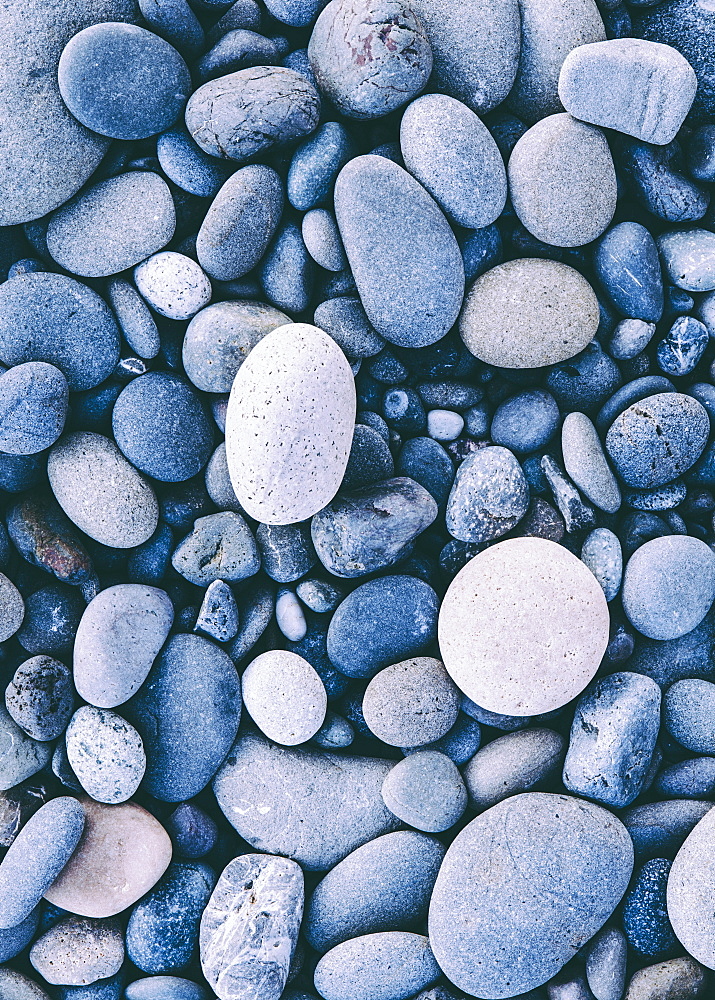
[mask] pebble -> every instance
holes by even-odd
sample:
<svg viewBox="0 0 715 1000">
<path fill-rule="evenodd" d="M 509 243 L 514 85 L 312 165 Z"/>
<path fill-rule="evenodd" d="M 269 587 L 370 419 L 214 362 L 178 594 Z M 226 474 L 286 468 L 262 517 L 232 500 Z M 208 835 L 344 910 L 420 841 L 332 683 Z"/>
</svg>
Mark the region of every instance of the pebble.
<svg viewBox="0 0 715 1000">
<path fill-rule="evenodd" d="M 232 860 L 222 873 L 201 918 L 200 933 L 200 954 L 203 973 L 221 1000 L 238 1000 L 251 995 L 265 1000 L 279 1000 L 286 984 L 299 933 L 304 901 L 304 879 L 300 866 L 290 859 L 262 854 L 245 854 Z"/>
<path fill-rule="evenodd" d="M 116 921 L 103 921 L 70 915 L 52 927 L 33 944 L 29 956 L 32 965 L 48 983 L 75 986 L 86 986 L 113 975 L 119 971 L 124 959 L 124 941 L 121 929 Z"/>
<path fill-rule="evenodd" d="M 386 806 L 405 823 L 424 832 L 437 833 L 452 828 L 459 820 L 467 807 L 467 793 L 464 782 L 454 762 L 440 751 L 429 749 L 421 749 L 396 763 L 383 782 L 381 793 Z"/>
<path fill-rule="evenodd" d="M 682 149 L 677 141 L 665 146 L 655 146 L 616 134 L 613 138 L 613 150 L 625 181 L 629 184 L 636 200 L 652 214 L 673 223 L 684 223 L 701 219 L 707 210 L 710 197 L 708 191 L 683 173 Z"/>
<path fill-rule="evenodd" d="M 316 327 L 305 324 L 287 324 L 264 336 L 238 371 L 229 400 L 226 426 L 227 458 L 233 486 L 240 503 L 251 516 L 266 524 L 289 524 L 309 518 L 333 499 L 346 469 L 351 444 L 356 409 L 354 380 L 345 356 L 332 339 Z M 287 441 L 300 442 L 300 446 L 284 447 Z"/>
<path fill-rule="evenodd" d="M 632 837 L 637 859 L 642 861 L 649 857 L 661 856 L 674 856 L 688 835 L 711 808 L 712 803 L 693 800 L 676 799 L 655 802 L 629 808 L 622 813 L 622 819 Z"/>
<path fill-rule="evenodd" d="M 697 1000 L 704 995 L 708 984 L 707 971 L 697 962 L 688 955 L 638 969 L 631 977 L 626 994 L 626 1000 L 678 1000 L 682 997 L 686 1000 Z"/>
<path fill-rule="evenodd" d="M 553 397 L 542 389 L 530 389 L 509 398 L 502 402 L 496 410 L 492 419 L 490 434 L 493 442 L 519 454 L 530 453 L 543 447 L 555 434 L 560 421 L 559 409 Z"/>
<path fill-rule="evenodd" d="M 660 770 L 652 786 L 654 794 L 669 798 L 702 799 L 711 797 L 715 791 L 715 759 L 711 757 L 698 757 L 693 759 L 678 762 Z"/>
<path fill-rule="evenodd" d="M 377 430 L 363 424 L 356 424 L 354 432 L 352 445 L 347 467 L 341 486 L 344 491 L 368 485 L 393 476 L 395 471 L 394 462 L 388 444 Z"/>
<path fill-rule="evenodd" d="M 62 734 L 70 719 L 74 706 L 74 694 L 71 671 L 62 662 L 45 655 L 39 655 L 26 660 L 18 667 L 5 691 L 5 703 L 8 711 L 16 723 L 33 739 L 44 741 L 55 739 Z"/>
<path fill-rule="evenodd" d="M 466 105 L 444 94 L 430 94 L 413 101 L 403 115 L 400 127 L 400 146 L 406 169 L 429 191 L 451 221 L 468 229 L 480 229 L 493 223 L 503 211 L 507 193 L 506 173 L 499 149 L 488 130 L 477 115 Z"/>
<path fill-rule="evenodd" d="M 227 642 L 234 638 L 238 630 L 239 624 L 238 608 L 233 593 L 228 585 L 223 580 L 215 580 L 207 588 L 199 612 L 195 626 L 195 630 L 220 643 Z"/>
<path fill-rule="evenodd" d="M 458 243 L 444 215 L 425 189 L 399 165 L 381 156 L 368 155 L 354 158 L 340 171 L 335 188 L 335 212 L 343 243 L 364 309 L 372 326 L 390 343 L 405 347 L 424 347 L 441 339 L 457 320 L 464 291 L 464 269 Z M 396 275 L 409 275 L 409 280 L 396 280 Z"/>
<path fill-rule="evenodd" d="M 548 981 L 608 919 L 628 887 L 633 865 L 633 848 L 626 829 L 617 818 L 599 806 L 564 795 L 530 792 L 507 798 L 470 822 L 452 842 L 441 868 L 430 903 L 429 924 L 430 942 L 442 970 L 457 987 L 467 992 L 495 996 L 525 992 Z"/>
<path fill-rule="evenodd" d="M 445 511 L 448 498 L 453 484 L 455 473 L 454 465 L 448 453 L 442 445 L 429 437 L 415 437 L 404 442 L 397 457 L 396 470 L 400 476 L 405 476 L 417 482 L 429 492 L 437 503 L 441 513 Z"/>
<path fill-rule="evenodd" d="M 715 709 L 715 685 L 707 680 L 693 679 L 677 680 L 665 693 L 664 702 L 663 722 L 669 733 L 683 746 L 695 753 L 715 754 L 715 727 L 712 720 Z"/>
<path fill-rule="evenodd" d="M 159 353 L 160 341 L 158 330 L 150 311 L 133 285 L 121 278 L 113 278 L 107 285 L 107 294 L 124 337 L 132 350 L 144 359 L 154 358 Z"/>
<path fill-rule="evenodd" d="M 277 146 L 281 146 L 312 133 L 318 125 L 320 112 L 320 97 L 314 86 L 303 76 L 293 70 L 278 66 L 259 66 L 242 69 L 206 83 L 193 93 L 188 102 L 185 115 L 186 125 L 193 140 L 209 155 L 242 163 Z"/>
<path fill-rule="evenodd" d="M 51 446 L 62 433 L 67 412 L 68 400 L 68 390 L 67 381 L 61 371 L 52 365 L 42 362 L 28 362 L 16 366 L 0 375 L 0 446 L 5 453 L 20 455 L 34 455 Z"/>
<path fill-rule="evenodd" d="M 199 148 L 185 129 L 179 126 L 162 133 L 157 137 L 156 152 L 163 173 L 181 189 L 198 197 L 214 198 L 232 171 L 233 167 L 219 161 Z"/>
<path fill-rule="evenodd" d="M 20 592 L 5 574 L 0 573 L 0 642 L 4 642 L 17 633 L 23 623 L 25 615 L 25 604 Z"/>
<path fill-rule="evenodd" d="M 349 358 L 368 358 L 380 353 L 385 346 L 384 341 L 370 323 L 358 298 L 350 296 L 342 296 L 338 298 L 329 299 L 317 306 L 314 313 L 314 324 L 330 335 L 338 344 Z"/>
<path fill-rule="evenodd" d="M 146 764 L 146 758 L 141 738 L 135 729 L 120 716 L 108 710 L 86 705 L 80 707 L 73 715 L 67 727 L 65 738 L 68 761 L 84 790 L 96 801 L 113 804 L 127 801 L 136 791 L 144 775 Z"/>
<path fill-rule="evenodd" d="M 267 587 L 258 585 L 249 588 L 241 594 L 239 631 L 229 646 L 228 650 L 234 662 L 238 662 L 253 648 L 265 631 L 274 613 L 274 596 L 272 590 Z"/>
<path fill-rule="evenodd" d="M 708 344 L 709 338 L 708 330 L 702 323 L 690 316 L 681 316 L 676 319 L 666 336 L 658 343 L 656 356 L 659 367 L 668 375 L 678 377 L 688 374 L 693 370 L 700 360 Z"/>
<path fill-rule="evenodd" d="M 436 409 L 428 412 L 427 417 L 427 432 L 430 437 L 441 442 L 447 442 L 456 440 L 464 430 L 465 420 L 460 414 L 450 410 Z"/>
<path fill-rule="evenodd" d="M 179 804 L 167 819 L 165 826 L 171 838 L 176 852 L 181 856 L 187 858 L 197 858 L 204 857 L 215 846 L 218 835 L 218 829 L 216 824 L 210 816 L 195 804 L 185 802 Z"/>
<path fill-rule="evenodd" d="M 212 293 L 211 284 L 206 274 L 197 262 L 183 254 L 172 251 L 163 251 L 152 256 L 145 260 L 134 269 L 133 276 L 137 289 L 150 307 L 160 315 L 172 320 L 186 320 L 191 318 L 209 303 Z"/>
<path fill-rule="evenodd" d="M 531 234 L 544 243 L 561 247 L 581 246 L 601 236 L 612 220 L 616 206 L 617 191 L 615 170 L 606 138 L 598 129 L 576 120 L 566 113 L 546 117 L 531 127 L 516 143 L 508 162 L 509 189 L 514 210 L 522 223 Z"/>
<path fill-rule="evenodd" d="M 432 51 L 422 23 L 409 6 L 397 0 L 331 0 L 316 19 L 308 46 L 308 57 L 319 88 L 340 112 L 348 117 L 363 120 L 384 116 L 404 104 L 425 88 L 432 69 Z"/>
<path fill-rule="evenodd" d="M 259 273 L 263 294 L 273 305 L 290 313 L 302 313 L 308 308 L 312 296 L 315 273 L 315 265 L 303 240 L 301 228 L 295 223 L 288 221 L 282 225 L 261 264 Z"/>
<path fill-rule="evenodd" d="M 307 212 L 303 218 L 301 230 L 304 244 L 314 261 L 323 268 L 332 272 L 339 272 L 348 266 L 334 215 L 326 209 L 316 208 Z"/>
<path fill-rule="evenodd" d="M 618 928 L 606 926 L 592 940 L 588 945 L 585 970 L 587 981 L 595 1000 L 621 1000 L 624 990 L 626 974 L 627 952 L 627 943 L 623 934 Z"/>
<path fill-rule="evenodd" d="M 655 324 L 661 317 L 663 310 L 663 283 L 657 245 L 652 235 L 643 225 L 635 222 L 621 222 L 609 229 L 599 241 L 594 252 L 594 267 L 599 280 L 614 305 L 623 315 Z"/>
<path fill-rule="evenodd" d="M 316 734 L 324 723 L 327 706 L 327 695 L 322 681 L 309 662 L 295 653 L 273 649 L 252 660 L 242 675 L 242 694 L 245 707 L 260 730 L 271 740 L 285 746 L 295 746 L 306 742 Z"/>
<path fill-rule="evenodd" d="M 207 1000 L 207 993 L 203 987 L 189 980 L 180 977 L 168 976 L 151 976 L 146 978 L 136 980 L 127 986 L 125 992 L 126 1000 Z"/>
<path fill-rule="evenodd" d="M 89 431 L 77 431 L 64 436 L 50 451 L 47 471 L 53 493 L 70 520 L 86 534 L 105 545 L 121 549 L 130 548 L 148 540 L 156 528 L 158 520 L 158 504 L 153 490 L 107 437 Z"/>
<path fill-rule="evenodd" d="M 713 832 L 715 828 L 715 813 L 709 811 L 689 834 L 680 848 L 671 867 L 667 887 L 667 913 L 675 935 L 689 954 L 707 968 L 715 968 L 715 952 L 712 908 L 709 904 L 709 888 L 713 875 Z"/>
<path fill-rule="evenodd" d="M 704 542 L 691 536 L 675 535 L 652 539 L 639 547 L 626 564 L 622 592 L 623 608 L 630 621 L 647 638 L 663 640 L 680 638 L 700 624 L 715 600 L 715 555 Z"/>
<path fill-rule="evenodd" d="M 481 543 L 500 537 L 512 529 L 526 513 L 529 505 L 529 488 L 518 460 L 508 449 L 497 447 L 488 447 L 472 453 L 459 466 L 447 503 L 446 516 L 446 528 L 452 536 L 466 542 Z"/>
<path fill-rule="evenodd" d="M 558 88 L 559 97 L 567 111 L 577 119 L 633 136 L 647 143 L 665 145 L 676 137 L 692 105 L 697 90 L 697 78 L 688 61 L 674 47 L 627 36 L 578 46 L 567 55 L 560 72 Z"/>
<path fill-rule="evenodd" d="M 670 281 L 678 287 L 689 292 L 707 292 L 715 289 L 715 235 L 709 230 L 694 228 L 663 232 L 657 240 L 664 270 Z"/>
<path fill-rule="evenodd" d="M 223 75 L 228 72 L 234 71 L 257 65 L 273 65 L 279 62 L 286 49 L 286 40 L 282 38 L 268 38 L 249 30 L 239 28 L 225 33 L 219 40 L 199 61 L 196 68 L 199 81 L 203 82 Z"/>
<path fill-rule="evenodd" d="M 292 157 L 287 178 L 287 195 L 292 206 L 300 211 L 307 211 L 324 202 L 330 193 L 338 173 L 353 155 L 354 149 L 350 135 L 342 124 L 329 121 L 320 126 L 312 135 L 298 146 Z"/>
<path fill-rule="evenodd" d="M 435 982 L 442 973 L 430 948 L 429 939 L 423 935 L 405 931 L 386 931 L 361 936 L 339 944 L 320 959 L 315 971 L 315 987 L 324 1000 L 403 1000 Z"/>
<path fill-rule="evenodd" d="M 470 803 L 475 809 L 482 811 L 515 794 L 534 790 L 550 780 L 562 766 L 567 747 L 564 736 L 544 727 L 511 732 L 497 738 L 477 752 L 466 764 L 463 770 L 463 776 Z"/>
<path fill-rule="evenodd" d="M 594 505 L 609 514 L 616 513 L 621 506 L 621 493 L 617 482 L 607 462 L 599 435 L 591 420 L 584 413 L 572 412 L 566 415 L 562 427 L 561 441 L 564 464 L 566 471 L 575 484 Z"/>
<path fill-rule="evenodd" d="M 574 269 L 558 261 L 527 258 L 500 264 L 476 279 L 466 297 L 459 325 L 460 335 L 472 354 L 485 363 L 507 368 L 541 367 L 571 358 L 582 350 L 595 335 L 599 320 L 598 301 L 589 283 Z"/>
<path fill-rule="evenodd" d="M 40 1000 L 49 1000 L 49 995 L 33 981 L 23 974 L 5 966 L 0 968 L 0 986 L 4 992 L 4 1000 Z"/>
<path fill-rule="evenodd" d="M 132 802 L 115 805 L 105 805 L 83 797 L 81 803 L 85 816 L 84 833 L 71 859 L 45 894 L 45 899 L 56 906 L 82 916 L 97 918 L 111 917 L 125 910 L 151 889 L 166 869 L 171 859 L 171 842 L 166 832 L 156 819 L 142 807 Z"/>
<path fill-rule="evenodd" d="M 581 550 L 581 559 L 594 575 L 603 589 L 606 599 L 609 603 L 616 597 L 620 589 L 622 580 L 623 562 L 621 543 L 617 535 L 608 528 L 597 528 L 590 532 L 584 541 Z"/>
<path fill-rule="evenodd" d="M 327 750 L 343 749 L 351 745 L 355 738 L 355 732 L 351 724 L 345 719 L 330 710 L 326 712 L 325 722 L 313 738 L 317 745 Z"/>
<path fill-rule="evenodd" d="M 508 715 L 535 715 L 561 707 L 582 691 L 595 673 L 608 643 L 608 609 L 602 589 L 590 571 L 563 547 L 541 538 L 521 538 L 500 542 L 471 559 L 453 580 L 442 603 L 439 620 L 439 643 L 446 670 L 464 693 L 484 709 Z M 568 675 L 564 670 L 564 658 L 569 662 Z M 511 664 L 507 674 L 504 670 L 504 663 Z"/>
<path fill-rule="evenodd" d="M 647 347 L 656 331 L 656 323 L 648 323 L 639 319 L 624 319 L 618 323 L 608 344 L 608 353 L 617 360 L 629 360 L 640 354 Z"/>
<path fill-rule="evenodd" d="M 174 635 L 164 647 L 144 684 L 127 709 L 128 717 L 143 739 L 147 760 L 144 788 L 155 798 L 169 802 L 179 802 L 197 795 L 209 782 L 224 760 L 237 734 L 241 713 L 241 695 L 239 678 L 231 659 L 222 649 L 203 637 L 192 635 Z"/>
<path fill-rule="evenodd" d="M 362 707 L 365 720 L 370 729 L 387 746 L 417 746 L 431 742 L 444 736 L 456 722 L 460 703 L 460 694 L 439 660 L 429 657 L 417 657 L 387 666 L 374 676 L 365 690 Z"/>
<path fill-rule="evenodd" d="M 232 582 L 239 581 L 256 574 L 260 566 L 260 559 L 254 537 L 244 519 L 235 512 L 226 511 L 199 518 L 195 521 L 193 529 L 177 546 L 172 557 L 172 565 L 176 571 L 196 586 L 207 587 L 217 579 Z"/>
<path fill-rule="evenodd" d="M 295 593 L 287 588 L 279 588 L 276 599 L 276 624 L 286 639 L 292 642 L 297 642 L 303 639 L 307 632 L 307 623 L 302 607 Z"/>
<path fill-rule="evenodd" d="M 647 861 L 635 874 L 635 880 L 625 898 L 623 906 L 623 925 L 628 943 L 638 956 L 649 958 L 665 958 L 679 947 L 669 922 L 666 907 L 666 887 L 671 864 L 670 860 L 657 858 Z"/>
<path fill-rule="evenodd" d="M 0 707 L 0 790 L 6 790 L 11 788 L 40 771 L 50 761 L 52 754 L 52 746 L 48 743 L 39 742 L 28 736 L 16 723 L 2 703 Z"/>
<path fill-rule="evenodd" d="M 213 787 L 221 810 L 243 839 L 264 851 L 279 853 L 295 860 L 307 871 L 328 870 L 361 845 L 396 828 L 399 822 L 383 804 L 379 791 L 392 763 L 383 760 L 280 747 L 257 735 L 247 733 L 238 740 L 214 780 Z M 309 785 L 314 789 L 310 795 L 304 795 L 304 789 Z"/>
<path fill-rule="evenodd" d="M 564 785 L 571 792 L 594 800 L 614 809 L 623 808 L 631 804 L 644 788 L 655 749 L 660 723 L 661 694 L 658 685 L 650 678 L 631 672 L 619 672 L 600 679 L 581 696 L 576 705 L 563 772 Z"/>
</svg>

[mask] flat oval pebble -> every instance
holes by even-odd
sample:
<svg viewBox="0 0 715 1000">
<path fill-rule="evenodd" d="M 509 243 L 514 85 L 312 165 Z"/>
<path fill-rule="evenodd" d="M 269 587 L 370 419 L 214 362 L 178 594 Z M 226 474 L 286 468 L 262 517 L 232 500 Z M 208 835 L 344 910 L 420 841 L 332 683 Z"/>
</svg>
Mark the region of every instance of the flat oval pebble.
<svg viewBox="0 0 715 1000">
<path fill-rule="evenodd" d="M 480 360 L 499 367 L 514 368 L 540 367 L 570 358 L 584 349 L 594 336 L 598 325 L 599 312 L 596 296 L 588 282 L 570 266 L 553 260 L 527 258 L 508 262 L 492 269 L 477 279 L 466 296 L 459 324 L 460 334 L 468 349 Z"/>
<path fill-rule="evenodd" d="M 585 538 L 581 551 L 581 559 L 594 575 L 603 589 L 607 602 L 613 600 L 620 590 L 622 578 L 623 560 L 621 544 L 617 535 L 608 528 L 596 528 Z"/>
<path fill-rule="evenodd" d="M 308 518 L 330 502 L 339 488 L 346 467 L 352 441 L 356 402 L 353 375 L 343 353 L 326 333 L 308 324 L 288 324 L 264 336 L 239 369 L 230 395 L 226 426 L 227 459 L 235 494 L 247 512 L 261 522 L 271 524 L 288 524 Z"/>
<path fill-rule="evenodd" d="M 459 821 L 467 805 L 467 792 L 459 770 L 452 760 L 440 751 L 432 749 L 420 749 L 396 763 L 383 782 L 381 793 L 387 807 L 405 823 L 419 830 L 431 833 L 438 833 L 450 829 Z"/>
<path fill-rule="evenodd" d="M 68 407 L 68 383 L 62 372 L 53 365 L 38 360 L 17 365 L 0 375 L 0 448 L 5 454 L 34 455 L 53 445 L 63 431 Z"/>
<path fill-rule="evenodd" d="M 135 793 L 144 775 L 146 764 L 146 756 L 141 738 L 135 729 L 120 716 L 113 712 L 85 704 L 75 712 L 67 727 L 65 739 L 68 760 L 83 789 L 96 801 L 112 804 L 124 802 Z"/>
<path fill-rule="evenodd" d="M 384 157 L 371 155 L 355 157 L 340 171 L 335 188 L 335 212 L 342 239 L 365 312 L 376 331 L 391 343 L 406 347 L 421 347 L 436 342 L 449 330 L 457 319 L 464 290 L 464 269 L 458 244 L 444 215 L 425 189 L 401 167 Z"/>
<path fill-rule="evenodd" d="M 140 293 L 149 305 L 162 316 L 174 320 L 184 320 L 189 319 L 210 302 L 212 294 L 211 282 L 198 263 L 185 255 L 172 251 L 163 251 L 148 258 L 134 269 L 134 281 Z"/>
<path fill-rule="evenodd" d="M 417 746 L 431 742 L 445 735 L 456 721 L 460 703 L 460 694 L 439 660 L 429 657 L 416 657 L 386 667 L 373 677 L 365 690 L 362 707 L 365 720 L 369 728 L 387 746 Z"/>
<path fill-rule="evenodd" d="M 126 1000 L 207 1000 L 208 995 L 205 988 L 188 979 L 172 976 L 152 976 L 136 980 L 127 986 L 125 992 Z"/>
<path fill-rule="evenodd" d="M 122 930 L 116 921 L 102 921 L 74 916 L 70 916 L 57 923 L 36 940 L 31 949 L 29 957 L 32 965 L 48 983 L 74 986 L 86 986 L 113 975 L 119 971 L 124 959 L 124 943 Z"/>
<path fill-rule="evenodd" d="M 130 548 L 145 542 L 153 533 L 158 523 L 158 505 L 154 492 L 133 466 L 129 464 L 111 440 L 97 433 L 80 431 L 67 435 L 54 446 L 48 458 L 48 475 L 54 495 L 67 515 L 82 531 L 103 544 L 118 548 Z"/>
<path fill-rule="evenodd" d="M 667 889 L 667 908 L 669 920 L 678 939 L 690 955 L 709 969 L 715 969 L 714 917 L 712 903 L 715 872 L 713 845 L 715 841 L 715 812 L 710 811 L 693 829 L 678 852 L 669 873 Z"/>
<path fill-rule="evenodd" d="M 617 818 L 599 806 L 569 796 L 532 792 L 509 797 L 469 823 L 451 844 L 439 874 L 430 905 L 429 930 L 431 945 L 443 971 L 457 987 L 490 1000 L 511 997 L 539 986 L 555 975 L 609 918 L 628 886 L 633 866 L 633 846 L 625 828 Z"/>
<path fill-rule="evenodd" d="M 405 931 L 387 931 L 358 937 L 338 945 L 320 959 L 315 971 L 315 987 L 323 1000 L 405 1000 L 439 979 L 440 971 L 431 950 L 428 937 Z"/>
<path fill-rule="evenodd" d="M 258 656 L 246 667 L 241 680 L 243 701 L 246 709 L 260 730 L 271 740 L 284 746 L 294 746 L 305 742 L 315 735 L 323 724 L 327 707 L 327 695 L 322 681 L 309 662 L 295 653 L 273 649 Z"/>
<path fill-rule="evenodd" d="M 563 422 L 561 440 L 564 465 L 567 473 L 577 486 L 592 503 L 607 513 L 615 513 L 621 505 L 621 496 L 617 481 L 606 460 L 600 438 L 591 420 L 584 413 L 576 412 L 568 413 Z"/>
<path fill-rule="evenodd" d="M 657 245 L 650 232 L 641 224 L 634 222 L 620 222 L 611 228 L 599 241 L 594 253 L 594 267 L 600 281 L 614 305 L 625 316 L 638 318 L 648 322 L 657 322 L 661 317 L 663 310 L 663 283 Z"/>
<path fill-rule="evenodd" d="M 516 793 L 531 791 L 547 781 L 562 765 L 567 745 L 562 735 L 550 729 L 537 728 L 508 733 L 495 739 L 477 752 L 466 764 L 463 770 L 463 776 L 471 804 L 481 811 Z"/>
<path fill-rule="evenodd" d="M 74 695 L 71 671 L 64 663 L 46 655 L 39 655 L 26 660 L 18 667 L 5 691 L 5 702 L 8 710 L 17 724 L 31 737 L 38 740 L 52 740 L 61 735 L 70 719 L 74 706 Z"/>
</svg>

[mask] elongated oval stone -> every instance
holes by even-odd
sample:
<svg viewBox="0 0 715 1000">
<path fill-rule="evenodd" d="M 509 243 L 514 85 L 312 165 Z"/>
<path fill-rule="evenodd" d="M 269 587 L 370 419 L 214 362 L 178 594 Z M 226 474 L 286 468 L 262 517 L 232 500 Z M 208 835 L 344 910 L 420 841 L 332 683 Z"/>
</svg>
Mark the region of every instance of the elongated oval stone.
<svg viewBox="0 0 715 1000">
<path fill-rule="evenodd" d="M 304 883 L 302 869 L 294 861 L 281 857 L 257 854 L 246 854 L 232 860 L 221 875 L 201 919 L 199 941 L 201 964 L 204 975 L 221 1000 L 279 1000 L 287 981 L 290 964 L 298 937 L 304 904 Z"/>
<path fill-rule="evenodd" d="M 669 920 L 677 937 L 690 954 L 709 969 L 715 969 L 715 811 L 711 809 L 700 821 L 688 836 L 677 854 L 670 871 L 667 888 L 667 907 Z"/>
<path fill-rule="evenodd" d="M 487 810 L 466 826 L 449 847 L 435 885 L 429 912 L 429 943 L 442 970 L 454 984 L 467 993 L 489 1000 L 514 997 L 549 981 L 603 925 L 616 908 L 628 885 L 633 867 L 633 845 L 625 827 L 614 815 L 597 805 L 566 795 L 530 792 L 513 796 Z"/>
</svg>

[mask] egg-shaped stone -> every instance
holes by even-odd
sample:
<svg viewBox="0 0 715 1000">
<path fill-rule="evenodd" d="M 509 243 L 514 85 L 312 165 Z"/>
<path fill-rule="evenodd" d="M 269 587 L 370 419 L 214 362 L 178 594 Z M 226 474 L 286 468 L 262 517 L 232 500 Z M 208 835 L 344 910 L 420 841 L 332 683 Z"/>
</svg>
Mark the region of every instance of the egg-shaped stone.
<svg viewBox="0 0 715 1000">
<path fill-rule="evenodd" d="M 686 839 L 676 856 L 669 874 L 667 886 L 667 910 L 670 923 L 677 937 L 688 953 L 709 969 L 715 969 L 715 811 L 711 811 L 700 820 Z"/>
<path fill-rule="evenodd" d="M 240 504 L 250 516 L 265 524 L 289 524 L 307 519 L 332 501 L 344 476 L 352 442 L 356 409 L 355 384 L 348 360 L 333 339 L 323 331 L 308 324 L 286 324 L 268 334 L 253 349 L 236 375 L 229 400 L 226 419 L 227 460 L 232 484 Z"/>
</svg>

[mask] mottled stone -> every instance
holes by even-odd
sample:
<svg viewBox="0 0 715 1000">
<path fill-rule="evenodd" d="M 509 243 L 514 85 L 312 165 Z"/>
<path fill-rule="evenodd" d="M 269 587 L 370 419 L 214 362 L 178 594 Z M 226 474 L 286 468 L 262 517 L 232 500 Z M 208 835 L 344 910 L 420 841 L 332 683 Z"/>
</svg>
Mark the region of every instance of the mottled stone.
<svg viewBox="0 0 715 1000">
<path fill-rule="evenodd" d="M 70 719 L 74 705 L 74 695 L 71 672 L 65 664 L 49 656 L 39 655 L 24 661 L 17 669 L 5 692 L 5 704 L 10 714 L 18 725 L 33 739 L 45 741 L 54 739 L 61 735 Z"/>
<path fill-rule="evenodd" d="M 688 955 L 652 965 L 636 970 L 630 980 L 625 995 L 625 1000 L 696 1000 L 705 999 L 709 982 L 708 974 L 705 968 Z"/>
<path fill-rule="evenodd" d="M 608 528 L 596 528 L 585 538 L 581 551 L 581 559 L 594 575 L 603 589 L 607 602 L 613 600 L 620 590 L 622 577 L 623 561 L 621 545 L 617 535 Z"/>
<path fill-rule="evenodd" d="M 368 684 L 363 697 L 362 710 L 368 727 L 383 742 L 390 746 L 405 746 L 414 747 L 431 742 L 445 735 L 455 722 L 459 711 L 460 694 L 439 660 L 429 657 L 417 657 L 384 667 Z"/>
<path fill-rule="evenodd" d="M 679 948 L 668 918 L 666 904 L 666 889 L 671 863 L 669 859 L 657 858 L 648 861 L 634 873 L 634 881 L 624 899 L 622 911 L 623 926 L 629 946 L 637 956 L 652 959 L 666 958 Z"/>
<path fill-rule="evenodd" d="M 146 764 L 146 758 L 141 738 L 135 729 L 120 716 L 113 712 L 84 704 L 77 710 L 70 721 L 65 736 L 67 758 L 83 789 L 96 801 L 113 804 L 124 802 L 135 793 L 144 775 Z"/>
<path fill-rule="evenodd" d="M 0 988 L 3 992 L 3 1000 L 50 1000 L 49 995 L 27 976 L 4 965 L 0 970 Z"/>
<path fill-rule="evenodd" d="M 163 251 L 153 255 L 134 268 L 133 277 L 137 288 L 144 299 L 154 311 L 171 320 L 186 320 L 191 318 L 210 302 L 212 290 L 209 278 L 197 262 L 184 254 L 172 251 Z"/>
<path fill-rule="evenodd" d="M 564 736 L 544 727 L 508 733 L 495 739 L 480 750 L 467 762 L 463 770 L 463 776 L 471 804 L 481 811 L 512 795 L 537 789 L 544 782 L 553 777 L 562 764 L 567 746 Z"/>
<path fill-rule="evenodd" d="M 607 926 L 589 942 L 586 954 L 586 965 L 585 970 L 587 981 L 595 1000 L 621 1000 L 625 985 L 627 954 L 627 943 L 621 929 Z"/>
<path fill-rule="evenodd" d="M 0 376 L 0 448 L 4 454 L 23 455 L 34 455 L 53 445 L 64 429 L 68 403 L 68 387 L 66 378 L 54 365 L 35 361 L 14 366 Z"/>
<path fill-rule="evenodd" d="M 665 273 L 677 287 L 689 292 L 707 292 L 715 289 L 715 233 L 709 230 L 696 228 L 665 231 L 658 237 L 657 241 Z"/>
<path fill-rule="evenodd" d="M 500 447 L 487 447 L 472 453 L 460 464 L 447 502 L 446 517 L 446 527 L 452 536 L 466 542 L 481 543 L 500 537 L 512 529 L 526 513 L 529 503 L 529 488 L 519 462 L 510 450 Z"/>
<path fill-rule="evenodd" d="M 668 732 L 683 746 L 695 754 L 715 754 L 715 727 L 712 722 L 715 709 L 715 685 L 710 681 L 692 678 L 677 681 L 668 688 L 664 700 L 663 722 Z"/>
<path fill-rule="evenodd" d="M 339 944 L 320 960 L 315 971 L 315 987 L 325 1000 L 386 1000 L 404 1000 L 434 982 L 440 975 L 440 969 L 432 953 L 428 937 L 405 931 L 387 931 L 362 936 Z"/>
<path fill-rule="evenodd" d="M 25 614 L 25 605 L 21 593 L 10 579 L 0 572 L 0 642 L 4 642 L 15 634 L 21 627 Z"/>
<path fill-rule="evenodd" d="M 117 921 L 105 921 L 74 916 L 69 916 L 53 926 L 34 943 L 29 956 L 31 964 L 48 983 L 73 986 L 86 986 L 113 975 L 119 971 L 124 959 L 124 943 L 122 929 Z"/>
<path fill-rule="evenodd" d="M 172 565 L 176 571 L 196 586 L 205 587 L 216 580 L 236 582 L 256 574 L 260 567 L 260 559 L 254 538 L 245 520 L 240 514 L 230 511 L 225 511 L 196 519 L 193 529 L 177 546 L 172 556 Z"/>
</svg>

